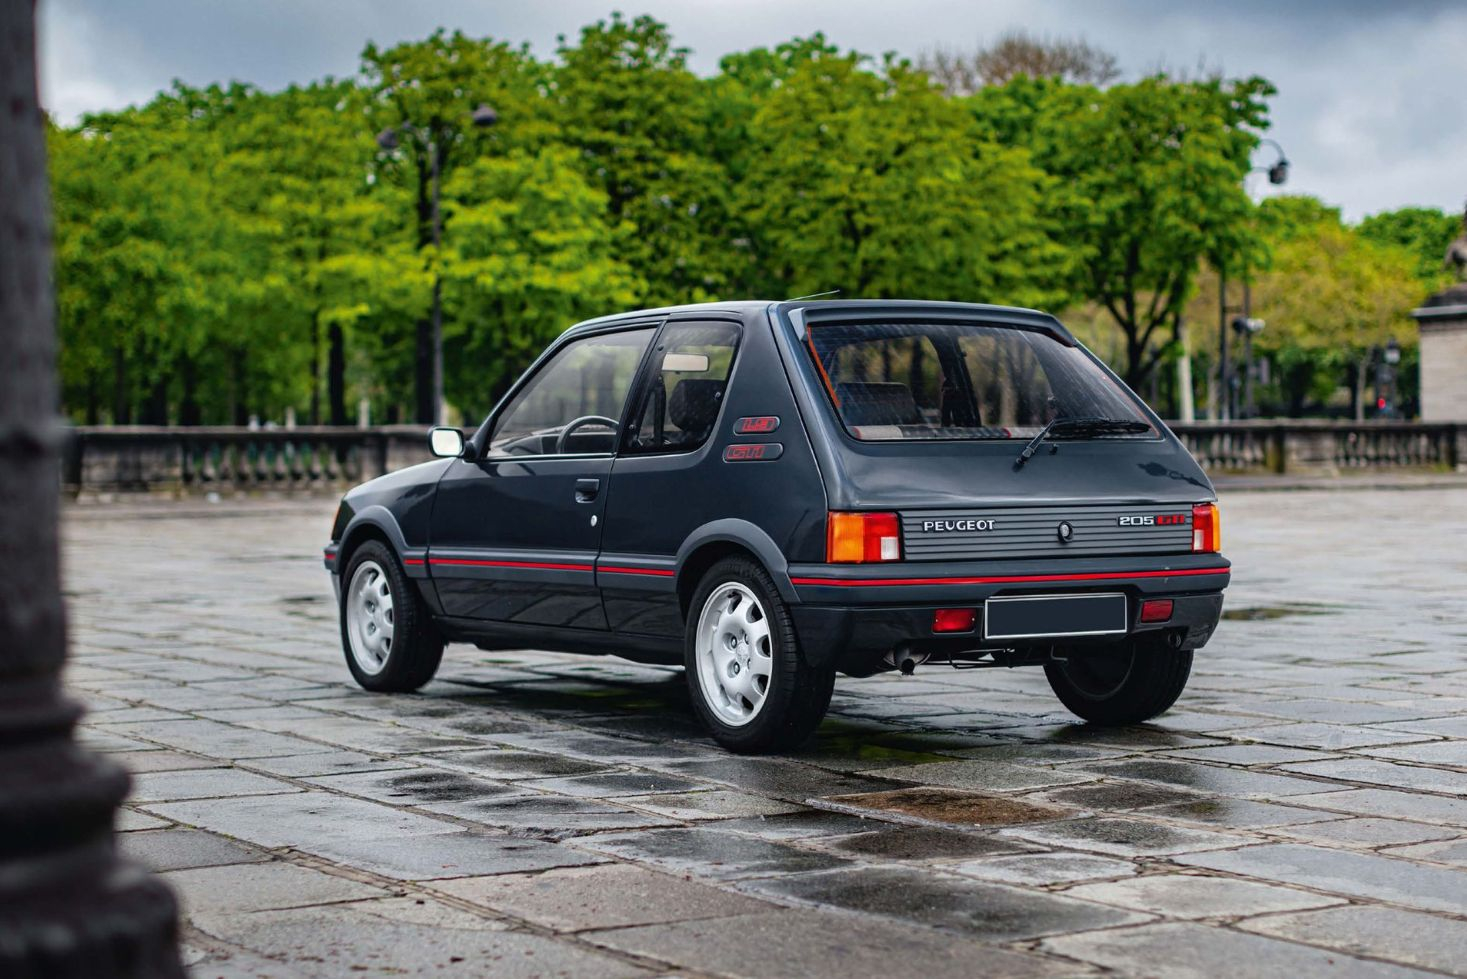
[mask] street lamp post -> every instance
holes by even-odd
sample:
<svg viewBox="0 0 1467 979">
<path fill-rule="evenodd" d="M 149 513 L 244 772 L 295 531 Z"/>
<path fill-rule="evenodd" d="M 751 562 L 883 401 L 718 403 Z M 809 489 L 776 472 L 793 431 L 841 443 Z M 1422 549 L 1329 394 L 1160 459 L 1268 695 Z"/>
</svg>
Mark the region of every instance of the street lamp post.
<svg viewBox="0 0 1467 979">
<path fill-rule="evenodd" d="M 430 203 L 431 241 L 436 253 L 441 250 L 442 228 L 440 200 L 441 178 L 441 163 L 438 143 L 431 129 L 417 127 L 410 121 L 405 121 L 397 127 L 383 129 L 376 138 L 379 147 L 388 152 L 396 150 L 400 144 L 399 133 L 407 133 L 426 146 L 429 156 L 431 179 Z M 440 425 L 444 423 L 444 373 L 441 294 L 441 274 L 435 270 L 432 293 L 431 329 L 430 339 L 432 363 L 431 376 L 431 424 Z M 471 124 L 480 128 L 492 127 L 498 120 L 498 114 L 492 107 L 481 103 L 470 115 Z"/>
<path fill-rule="evenodd" d="M 1251 321 L 1251 293 L 1249 273 L 1245 262 L 1241 270 L 1244 288 L 1244 296 L 1242 308 L 1237 311 L 1227 305 L 1227 283 L 1225 269 L 1219 268 L 1219 334 L 1218 415 L 1221 420 L 1229 420 L 1233 415 L 1232 398 L 1233 380 L 1229 362 L 1229 312 L 1241 312 L 1241 319 Z M 1270 166 L 1252 168 L 1248 174 L 1265 172 L 1270 185 L 1281 186 L 1287 181 L 1290 164 L 1280 144 L 1271 138 L 1262 138 L 1259 143 L 1271 146 L 1278 154 L 1277 160 Z M 1248 391 L 1245 401 L 1251 402 L 1251 379 L 1244 378 L 1244 384 Z M 1249 367 L 1251 371 L 1251 337 L 1253 330 L 1244 334 L 1250 344 Z"/>
<path fill-rule="evenodd" d="M 123 767 L 83 748 L 73 738 L 82 707 L 63 693 L 61 672 L 66 652 L 66 612 L 60 583 L 58 535 L 58 460 L 64 432 L 57 414 L 56 343 L 44 129 L 36 92 L 34 6 L 29 0 L 0 3 L 0 146 L 0 417 L 0 625 L 0 976 L 111 979 L 184 979 L 177 943 L 177 904 L 168 886 L 117 855 L 113 831 L 115 815 L 130 786 Z"/>
</svg>

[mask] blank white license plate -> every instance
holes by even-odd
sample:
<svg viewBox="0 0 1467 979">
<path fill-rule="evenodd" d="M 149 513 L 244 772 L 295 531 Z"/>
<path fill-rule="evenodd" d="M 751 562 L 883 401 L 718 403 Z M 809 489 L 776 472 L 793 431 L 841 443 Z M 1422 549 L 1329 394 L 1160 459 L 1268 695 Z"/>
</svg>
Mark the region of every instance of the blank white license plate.
<svg viewBox="0 0 1467 979">
<path fill-rule="evenodd" d="M 1074 595 L 1024 596 L 990 598 L 985 602 L 984 639 L 1022 639 L 1097 636 L 1127 633 L 1128 607 L 1126 595 L 1119 593 L 1087 594 Z"/>
</svg>

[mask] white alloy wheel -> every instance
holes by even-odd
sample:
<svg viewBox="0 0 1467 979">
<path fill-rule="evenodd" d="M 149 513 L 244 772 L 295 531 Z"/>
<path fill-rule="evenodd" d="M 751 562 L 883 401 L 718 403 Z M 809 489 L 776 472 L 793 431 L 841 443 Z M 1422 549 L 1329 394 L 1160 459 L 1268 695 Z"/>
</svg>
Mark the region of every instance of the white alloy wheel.
<svg viewBox="0 0 1467 979">
<path fill-rule="evenodd" d="M 365 674 L 376 675 L 382 671 L 392 650 L 394 626 L 393 599 L 389 577 L 377 562 L 368 560 L 358 566 L 347 589 L 346 598 L 347 631 L 352 655 L 358 668 Z"/>
<path fill-rule="evenodd" d="M 699 685 L 706 704 L 721 722 L 732 727 L 743 727 L 756 717 L 766 702 L 773 668 L 772 641 L 769 620 L 761 604 L 749 588 L 739 582 L 726 582 L 713 590 L 702 607 L 696 633 L 695 646 Z"/>
</svg>

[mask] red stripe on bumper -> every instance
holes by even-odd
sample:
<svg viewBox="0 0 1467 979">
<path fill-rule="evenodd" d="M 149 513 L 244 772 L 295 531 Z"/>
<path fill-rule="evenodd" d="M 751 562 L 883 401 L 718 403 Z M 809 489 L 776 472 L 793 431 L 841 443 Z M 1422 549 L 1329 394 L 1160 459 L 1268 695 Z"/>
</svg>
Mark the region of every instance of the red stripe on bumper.
<svg viewBox="0 0 1467 979">
<path fill-rule="evenodd" d="M 1206 568 L 1204 569 L 1152 570 L 1131 572 L 1105 573 L 958 577 L 926 578 L 848 579 L 807 577 L 790 579 L 793 585 L 853 587 L 972 584 L 1045 583 L 1083 581 L 1116 580 L 1159 577 L 1217 575 L 1229 573 L 1230 568 Z"/>
</svg>

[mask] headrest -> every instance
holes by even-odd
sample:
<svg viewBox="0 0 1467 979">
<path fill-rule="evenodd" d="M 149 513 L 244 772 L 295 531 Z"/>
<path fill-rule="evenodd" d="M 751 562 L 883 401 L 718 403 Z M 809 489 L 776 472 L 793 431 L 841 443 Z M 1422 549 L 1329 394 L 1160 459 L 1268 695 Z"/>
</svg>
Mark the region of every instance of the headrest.
<svg viewBox="0 0 1467 979">
<path fill-rule="evenodd" d="M 725 382 L 721 380 L 686 378 L 677 382 L 668 400 L 668 414 L 671 421 L 683 432 L 705 434 L 715 422 Z"/>
<path fill-rule="evenodd" d="M 911 391 L 907 385 L 897 382 L 840 382 L 834 388 L 839 399 L 842 416 L 846 424 L 854 426 L 896 425 L 921 425 L 923 419 Z"/>
</svg>

